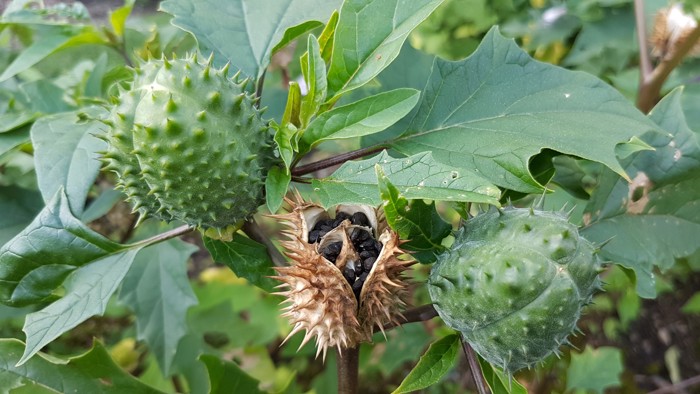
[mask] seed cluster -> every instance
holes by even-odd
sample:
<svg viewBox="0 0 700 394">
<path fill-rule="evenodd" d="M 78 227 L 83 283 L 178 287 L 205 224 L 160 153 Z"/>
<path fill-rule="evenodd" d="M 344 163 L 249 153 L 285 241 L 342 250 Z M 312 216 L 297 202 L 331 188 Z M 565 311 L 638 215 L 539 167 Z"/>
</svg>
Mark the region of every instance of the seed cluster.
<svg viewBox="0 0 700 394">
<path fill-rule="evenodd" d="M 360 292 L 365 281 L 378 257 L 383 246 L 381 242 L 375 240 L 371 232 L 371 225 L 365 213 L 357 212 L 352 215 L 343 212 L 339 212 L 334 219 L 323 220 L 318 222 L 308 234 L 310 243 L 314 243 L 318 242 L 329 232 L 338 226 L 346 220 L 350 220 L 351 224 L 364 227 L 365 228 L 353 228 L 350 234 L 350 239 L 356 252 L 359 254 L 359 261 L 348 261 L 342 272 L 343 276 L 351 286 L 356 298 L 359 300 Z M 320 253 L 328 260 L 334 263 L 341 252 L 343 245 L 342 241 L 329 243 L 321 249 Z"/>
</svg>

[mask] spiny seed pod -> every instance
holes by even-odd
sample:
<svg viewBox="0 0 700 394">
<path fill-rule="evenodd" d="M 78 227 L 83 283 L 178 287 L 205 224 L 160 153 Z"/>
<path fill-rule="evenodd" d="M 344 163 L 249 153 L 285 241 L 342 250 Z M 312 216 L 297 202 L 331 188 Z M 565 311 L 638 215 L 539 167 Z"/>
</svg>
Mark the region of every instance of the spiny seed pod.
<svg viewBox="0 0 700 394">
<path fill-rule="evenodd" d="M 292 210 L 287 214 L 272 216 L 284 221 L 288 228 L 285 232 L 290 240 L 282 242 L 287 254 L 292 260 L 292 266 L 275 268 L 280 275 L 275 277 L 286 290 L 276 293 L 286 297 L 284 303 L 289 303 L 284 314 L 294 327 L 287 338 L 302 330 L 306 331 L 302 346 L 312 338 L 316 338 L 317 355 L 322 352 L 324 357 L 329 347 L 352 348 L 363 342 L 370 341 L 375 326 L 383 331 L 385 325 L 399 323 L 401 316 L 400 309 L 404 307 L 405 284 L 401 274 L 413 263 L 398 259 L 404 252 L 400 249 L 398 235 L 389 228 L 383 216 L 383 212 L 369 206 L 355 205 L 338 206 L 334 217 L 317 204 L 305 202 L 298 193 L 294 201 L 287 198 Z"/>
<path fill-rule="evenodd" d="M 697 26 L 698 23 L 693 16 L 683 11 L 683 3 L 679 2 L 671 5 L 658 11 L 655 17 L 652 33 L 649 40 L 652 46 L 652 55 L 656 57 L 664 59 L 672 57 L 675 52 L 689 39 L 692 32 Z M 700 43 L 696 42 L 687 55 L 690 56 L 700 56 Z"/>
<path fill-rule="evenodd" d="M 107 169 L 118 174 L 118 188 L 124 191 L 141 217 L 152 216 L 166 220 L 177 220 L 208 229 L 218 230 L 237 225 L 253 213 L 264 201 L 263 191 L 264 179 L 273 157 L 270 132 L 255 104 L 257 100 L 244 90 L 248 80 L 239 81 L 235 75 L 231 80 L 227 75 L 228 66 L 221 69 L 212 69 L 211 60 L 201 64 L 194 55 L 185 59 L 148 60 L 134 70 L 134 80 L 129 90 L 121 88 L 107 120 L 110 130 L 103 138 L 110 144 L 103 157 Z"/>
<path fill-rule="evenodd" d="M 592 294 L 601 287 L 598 275 L 602 265 L 595 246 L 580 236 L 575 225 L 569 223 L 565 214 L 529 209 L 508 208 L 484 213 L 470 220 L 457 234 L 453 246 L 441 256 L 432 268 L 428 282 L 430 295 L 439 314 L 448 326 L 461 332 L 465 338 L 484 359 L 510 373 L 526 367 L 530 368 L 553 352 L 558 354 L 561 344 L 568 344 L 567 336 L 574 331 L 583 307 L 591 301 Z"/>
</svg>

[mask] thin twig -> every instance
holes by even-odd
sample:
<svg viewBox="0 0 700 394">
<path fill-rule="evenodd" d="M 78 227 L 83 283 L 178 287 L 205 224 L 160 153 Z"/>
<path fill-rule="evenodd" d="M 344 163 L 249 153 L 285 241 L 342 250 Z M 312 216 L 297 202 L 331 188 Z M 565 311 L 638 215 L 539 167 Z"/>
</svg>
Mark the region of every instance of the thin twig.
<svg viewBox="0 0 700 394">
<path fill-rule="evenodd" d="M 189 233 L 195 230 L 196 226 L 184 225 L 174 229 L 157 235 L 152 237 L 129 245 L 130 247 L 143 246 L 148 246 L 174 238 L 178 237 L 185 234 Z"/>
<path fill-rule="evenodd" d="M 438 315 L 435 309 L 432 304 L 428 304 L 417 307 L 408 310 L 403 313 L 403 318 L 399 319 L 399 324 L 389 324 L 383 327 L 384 331 L 390 330 L 398 326 L 410 323 L 430 320 Z M 381 331 L 379 327 L 375 325 L 374 330 L 375 333 Z"/>
<path fill-rule="evenodd" d="M 352 348 L 346 348 L 341 351 L 343 352 L 337 351 L 337 363 L 338 385 L 338 394 L 356 394 L 358 391 L 359 363 L 359 346 Z"/>
<path fill-rule="evenodd" d="M 669 56 L 664 58 L 656 67 L 648 77 L 641 81 L 637 101 L 637 106 L 641 111 L 645 113 L 649 112 L 660 99 L 661 89 L 664 83 L 670 74 L 681 62 L 694 46 L 700 38 L 700 24 L 689 33 L 679 46 L 673 48 Z"/>
<path fill-rule="evenodd" d="M 648 48 L 648 40 L 646 26 L 645 9 L 644 0 L 634 0 L 635 22 L 636 22 L 637 34 L 640 56 L 640 83 L 642 83 L 652 74 L 652 65 Z"/>
<path fill-rule="evenodd" d="M 480 365 L 478 361 L 477 357 L 472 348 L 462 337 L 461 339 L 462 347 L 469 364 L 471 374 L 479 394 L 489 394 L 490 392 L 488 386 L 486 382 Z"/>
<path fill-rule="evenodd" d="M 261 243 L 266 246 L 269 255 L 274 265 L 280 267 L 287 265 L 287 261 L 271 240 L 270 236 L 264 232 L 254 218 L 252 218 L 245 222 L 242 228 L 243 232 L 249 237 L 255 241 Z"/>
<path fill-rule="evenodd" d="M 663 387 L 648 393 L 649 394 L 656 394 L 671 393 L 682 390 L 686 388 L 694 386 L 700 384 L 700 375 L 698 375 L 669 386 Z"/>
<path fill-rule="evenodd" d="M 377 145 L 360 149 L 335 156 L 305 165 L 294 168 L 290 172 L 294 176 L 299 176 L 307 174 L 343 163 L 347 161 L 363 157 L 380 151 L 387 148 L 385 145 Z"/>
</svg>

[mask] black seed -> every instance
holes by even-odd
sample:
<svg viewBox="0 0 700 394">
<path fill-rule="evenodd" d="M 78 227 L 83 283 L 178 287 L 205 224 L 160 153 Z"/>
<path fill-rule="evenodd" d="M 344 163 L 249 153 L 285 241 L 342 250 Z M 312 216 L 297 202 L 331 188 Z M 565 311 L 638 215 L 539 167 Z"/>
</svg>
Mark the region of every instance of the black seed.
<svg viewBox="0 0 700 394">
<path fill-rule="evenodd" d="M 350 218 L 350 215 L 344 212 L 338 212 L 336 216 L 336 220 L 340 219 L 341 221 Z"/>
<path fill-rule="evenodd" d="M 346 279 L 351 284 L 355 283 L 354 282 L 356 277 L 355 272 L 351 266 L 347 264 L 343 271 L 343 274 Z"/>
<path fill-rule="evenodd" d="M 355 293 L 356 291 L 356 295 L 360 295 L 358 294 L 362 287 L 364 283 L 364 281 L 362 280 L 357 280 L 352 284 L 352 288 Z"/>
<path fill-rule="evenodd" d="M 366 279 L 369 273 L 370 272 L 363 272 L 357 280 L 358 281 L 364 282 Z"/>
<path fill-rule="evenodd" d="M 372 267 L 376 260 L 376 257 L 370 257 L 363 260 L 363 266 L 364 270 L 369 271 L 370 271 Z"/>
<path fill-rule="evenodd" d="M 314 230 L 309 233 L 309 243 L 316 243 L 320 238 L 320 231 L 316 230 Z"/>
<path fill-rule="evenodd" d="M 364 213 L 359 212 L 355 212 L 352 216 L 351 220 L 352 224 L 364 226 L 369 226 L 369 221 L 367 217 Z"/>
<path fill-rule="evenodd" d="M 338 255 L 342 249 L 343 244 L 342 240 L 337 242 L 331 243 L 330 244 L 326 246 L 326 251 L 329 253 L 333 254 Z"/>
<path fill-rule="evenodd" d="M 359 257 L 364 260 L 365 259 L 366 259 L 369 257 L 376 256 L 376 254 L 371 252 L 372 251 L 363 251 L 359 253 Z"/>
<path fill-rule="evenodd" d="M 319 231 L 319 239 L 317 240 L 321 241 L 319 240 L 324 237 L 328 232 L 329 231 Z"/>
<path fill-rule="evenodd" d="M 339 226 L 341 224 L 343 220 L 341 219 L 335 219 L 332 224 L 332 227 L 335 228 Z"/>
<path fill-rule="evenodd" d="M 360 247 L 364 250 L 368 250 L 376 248 L 375 247 L 375 242 L 373 239 L 369 239 L 361 243 Z"/>
<path fill-rule="evenodd" d="M 382 250 L 383 246 L 383 244 L 382 243 L 378 241 L 374 241 L 374 249 L 378 251 L 378 252 Z"/>
<path fill-rule="evenodd" d="M 331 231 L 334 227 L 333 227 L 329 225 L 324 225 L 322 226 L 321 227 L 321 231 L 325 231 L 327 232 Z"/>
<path fill-rule="evenodd" d="M 360 232 L 358 239 L 358 241 L 364 241 L 370 238 L 370 233 L 366 231 L 363 230 L 359 230 Z"/>
<path fill-rule="evenodd" d="M 363 231 L 356 229 L 354 229 L 351 231 L 350 238 L 354 245 L 359 240 L 360 234 Z"/>
<path fill-rule="evenodd" d="M 312 231 L 316 230 L 320 230 L 322 225 L 323 226 L 326 225 L 325 221 L 320 221 L 316 223 L 312 229 Z"/>
</svg>

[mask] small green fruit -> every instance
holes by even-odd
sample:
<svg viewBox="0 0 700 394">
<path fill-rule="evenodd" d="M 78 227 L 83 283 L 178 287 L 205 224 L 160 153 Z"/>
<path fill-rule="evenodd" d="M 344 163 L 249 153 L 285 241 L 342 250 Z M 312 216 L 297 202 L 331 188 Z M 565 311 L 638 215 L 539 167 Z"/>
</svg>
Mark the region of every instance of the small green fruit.
<svg viewBox="0 0 700 394">
<path fill-rule="evenodd" d="M 462 333 L 464 337 L 483 358 L 510 373 L 536 364 L 568 342 L 567 337 L 575 328 L 583 307 L 591 301 L 592 295 L 600 286 L 599 274 L 602 264 L 594 246 L 579 235 L 577 229 L 563 214 L 529 209 L 507 208 L 501 211 L 494 210 L 470 219 L 457 234 L 453 246 L 441 256 L 432 268 L 429 280 L 429 292 L 436 309 L 446 324 Z"/>
<path fill-rule="evenodd" d="M 256 99 L 245 91 L 246 82 L 227 77 L 227 66 L 219 70 L 211 67 L 211 62 L 201 63 L 194 56 L 185 59 L 151 60 L 137 67 L 131 89 L 121 89 L 114 101 L 107 124 L 111 127 L 105 138 L 110 144 L 103 158 L 108 168 L 118 175 L 118 187 L 124 191 L 142 217 L 151 216 L 166 220 L 176 220 L 221 232 L 234 227 L 251 215 L 264 201 L 263 189 L 265 176 L 273 161 L 273 153 L 270 130 L 255 105 Z"/>
</svg>

